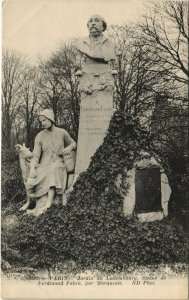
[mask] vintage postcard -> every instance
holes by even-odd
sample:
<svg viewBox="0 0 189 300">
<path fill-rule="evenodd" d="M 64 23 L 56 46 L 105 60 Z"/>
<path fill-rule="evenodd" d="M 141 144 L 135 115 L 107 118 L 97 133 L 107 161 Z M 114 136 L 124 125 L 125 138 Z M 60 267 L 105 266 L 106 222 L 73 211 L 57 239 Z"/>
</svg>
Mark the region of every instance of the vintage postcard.
<svg viewBox="0 0 189 300">
<path fill-rule="evenodd" d="M 187 238 L 188 220 L 188 59 L 188 1 L 102 0 L 4 0 L 2 6 L 2 57 L 1 160 L 2 164 L 1 201 L 2 232 L 1 239 L 1 272 L 2 285 L 1 298 L 9 299 L 188 299 L 188 242 Z"/>
</svg>

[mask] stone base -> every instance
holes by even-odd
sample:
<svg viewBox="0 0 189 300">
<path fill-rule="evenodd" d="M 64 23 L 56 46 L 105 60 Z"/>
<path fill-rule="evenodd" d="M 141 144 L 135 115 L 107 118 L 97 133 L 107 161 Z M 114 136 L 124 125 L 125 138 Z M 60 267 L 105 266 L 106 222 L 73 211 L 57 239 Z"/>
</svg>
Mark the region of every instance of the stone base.
<svg viewBox="0 0 189 300">
<path fill-rule="evenodd" d="M 35 208 L 30 210 L 28 208 L 26 212 L 29 215 L 38 216 L 44 212 L 46 211 L 47 207 L 47 194 L 41 197 L 36 200 L 36 206 Z"/>
<path fill-rule="evenodd" d="M 159 220 L 162 220 L 165 216 L 163 212 L 151 212 L 149 213 L 145 213 L 137 214 L 138 221 L 142 223 L 145 222 L 151 222 Z"/>
<path fill-rule="evenodd" d="M 28 209 L 26 210 L 26 214 L 36 216 L 36 217 L 40 215 L 46 211 L 47 209 L 47 202 L 48 198 L 47 194 L 41 197 L 36 200 L 36 206 L 35 208 L 30 210 Z M 57 195 L 53 200 L 52 206 L 62 204 L 64 206 L 66 206 L 67 202 L 67 196 L 64 192 L 63 196 L 61 195 Z"/>
</svg>

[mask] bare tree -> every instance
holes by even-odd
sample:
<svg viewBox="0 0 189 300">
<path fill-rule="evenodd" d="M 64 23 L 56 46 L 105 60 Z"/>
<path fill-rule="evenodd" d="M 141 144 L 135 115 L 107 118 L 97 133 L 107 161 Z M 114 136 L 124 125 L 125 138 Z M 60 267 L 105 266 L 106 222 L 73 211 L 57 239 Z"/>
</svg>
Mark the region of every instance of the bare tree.
<svg viewBox="0 0 189 300">
<path fill-rule="evenodd" d="M 172 189 L 172 197 L 171 206 L 174 202 L 178 207 L 184 208 L 187 202 L 188 159 L 188 111 L 186 107 L 188 104 L 188 78 L 189 74 L 188 65 L 188 44 L 189 40 L 188 29 L 188 2 L 184 1 L 166 1 L 156 2 L 150 2 L 147 13 L 144 16 L 143 21 L 140 25 L 142 35 L 140 36 L 150 49 L 149 56 L 151 59 L 156 56 L 156 64 L 159 71 L 166 72 L 165 80 L 172 85 L 172 90 L 170 87 L 166 96 L 157 98 L 156 108 L 152 120 L 152 129 L 154 140 L 156 143 L 156 149 L 159 149 L 161 156 L 167 158 L 171 172 L 169 179 Z"/>
<path fill-rule="evenodd" d="M 21 97 L 21 104 L 22 104 L 19 111 L 19 118 L 21 118 L 22 119 L 25 126 L 26 140 L 26 142 L 27 146 L 31 147 L 33 146 L 34 134 L 35 129 L 34 128 L 35 123 L 39 106 L 40 98 L 41 94 L 39 82 L 40 82 L 41 75 L 39 69 L 36 67 L 32 67 L 28 66 L 24 74 L 24 79 L 22 85 L 21 92 L 22 90 Z"/>
<path fill-rule="evenodd" d="M 183 85 L 188 85 L 188 78 L 189 74 L 188 65 L 188 44 L 189 40 L 188 29 L 188 1 L 162 1 L 158 3 L 154 1 L 148 9 L 148 12 L 144 16 L 143 23 L 141 24 L 141 28 L 143 33 L 143 37 L 147 45 L 151 46 L 151 52 L 160 58 L 159 65 L 161 69 L 166 71 L 170 79 L 175 83 L 180 83 L 180 87 L 183 88 Z"/>
<path fill-rule="evenodd" d="M 12 51 L 7 51 L 3 53 L 2 64 L 2 125 L 3 141 L 3 145 L 7 148 L 11 148 L 11 132 L 16 117 L 19 111 L 21 102 L 20 99 L 22 86 L 24 79 L 24 73 L 26 66 L 26 62 L 23 56 L 18 52 L 11 50 Z"/>
<path fill-rule="evenodd" d="M 75 137 L 77 137 L 78 126 L 79 108 L 79 102 L 78 83 L 75 74 L 77 67 L 77 53 L 74 47 L 73 42 L 69 42 L 63 44 L 58 51 L 53 54 L 49 60 L 45 62 L 41 61 L 40 65 L 43 75 L 41 82 L 41 88 L 43 93 L 43 97 L 42 106 L 47 107 L 48 106 L 52 108 L 55 114 L 56 120 L 59 125 L 65 124 L 64 125 L 68 130 L 70 126 Z"/>
<path fill-rule="evenodd" d="M 42 76 L 40 80 L 40 85 L 42 97 L 41 108 L 45 108 L 49 107 L 53 109 L 55 115 L 55 119 L 57 122 L 57 116 L 59 108 L 59 104 L 61 100 L 62 90 L 59 84 L 58 74 L 54 74 L 53 70 L 51 66 L 50 60 L 48 61 L 42 61 L 41 59 L 39 67 L 42 75 Z"/>
<path fill-rule="evenodd" d="M 151 49 L 141 38 L 140 28 L 136 25 L 114 26 L 110 32 L 113 39 L 118 48 L 117 54 L 117 60 L 115 66 L 118 71 L 117 81 L 115 82 L 116 86 L 115 101 L 117 106 L 120 110 L 125 111 L 140 119 L 143 124 L 148 120 L 154 108 L 156 94 L 163 93 L 167 93 L 170 89 L 170 83 L 164 79 L 166 79 L 167 73 L 159 68 L 159 58 L 154 54 L 152 57 Z"/>
</svg>

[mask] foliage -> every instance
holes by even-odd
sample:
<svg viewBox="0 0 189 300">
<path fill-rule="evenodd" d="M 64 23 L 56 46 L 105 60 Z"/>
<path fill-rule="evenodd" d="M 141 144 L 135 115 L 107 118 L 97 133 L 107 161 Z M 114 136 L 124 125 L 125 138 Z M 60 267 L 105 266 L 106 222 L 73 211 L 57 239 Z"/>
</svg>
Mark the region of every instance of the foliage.
<svg viewBox="0 0 189 300">
<path fill-rule="evenodd" d="M 183 214 L 187 214 L 188 198 L 188 173 L 189 169 L 188 158 L 188 110 L 178 106 L 172 106 L 168 103 L 166 99 L 161 98 L 157 103 L 156 108 L 154 112 L 152 123 L 152 127 L 151 131 L 153 134 L 153 141 L 156 146 L 156 150 L 160 153 L 162 157 L 166 158 L 167 162 L 169 166 L 169 183 L 172 189 L 172 193 L 170 203 L 170 211 L 175 214 L 179 214 L 183 215 L 182 223 L 187 223 L 186 216 Z"/>
<path fill-rule="evenodd" d="M 2 264 L 2 268 L 6 270 L 6 269 L 11 268 L 12 263 L 14 265 L 18 264 L 18 261 L 21 260 L 21 256 L 18 251 L 13 248 L 10 248 L 6 240 L 11 237 L 6 236 L 8 235 L 4 236 L 3 234 L 2 238 L 1 247 L 1 253 L 3 261 Z"/>
<path fill-rule="evenodd" d="M 20 168 L 19 161 L 18 157 L 15 157 L 15 154 L 10 153 L 2 151 L 2 183 L 1 198 L 2 210 L 4 214 L 12 213 L 18 210 L 18 208 L 22 203 L 26 197 L 25 188 L 24 186 Z"/>
<path fill-rule="evenodd" d="M 95 154 L 87 171 L 82 174 L 74 186 L 74 190 L 70 196 L 67 207 L 53 207 L 44 214 L 35 218 L 24 216 L 20 217 L 19 225 L 14 230 L 9 243 L 19 251 L 23 259 L 24 264 L 31 267 L 47 267 L 64 260 L 73 259 L 83 268 L 94 267 L 103 268 L 104 263 L 112 265 L 114 270 L 121 270 L 125 265 L 129 265 L 135 263 L 142 265 L 157 263 L 161 263 L 186 262 L 186 254 L 185 239 L 183 233 L 173 221 L 168 218 L 162 221 L 141 224 L 137 223 L 135 219 L 130 220 L 126 220 L 122 212 L 123 202 L 123 198 L 116 184 L 116 179 L 118 175 L 132 168 L 134 160 L 138 156 L 141 149 L 145 149 L 149 151 L 150 136 L 140 128 L 139 124 L 128 115 L 119 112 L 115 113 L 111 122 L 108 134 Z M 127 182 L 123 182 L 126 192 L 128 189 Z"/>
</svg>

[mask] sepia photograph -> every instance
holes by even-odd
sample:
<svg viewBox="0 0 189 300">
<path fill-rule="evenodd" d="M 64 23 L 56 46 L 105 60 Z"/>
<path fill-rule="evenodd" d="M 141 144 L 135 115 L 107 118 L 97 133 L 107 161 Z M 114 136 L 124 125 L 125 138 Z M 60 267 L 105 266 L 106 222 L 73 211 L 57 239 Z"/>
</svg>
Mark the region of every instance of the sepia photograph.
<svg viewBox="0 0 189 300">
<path fill-rule="evenodd" d="M 188 299 L 188 100 L 189 71 L 188 66 L 188 2 L 177 0 L 29 0 L 3 0 L 2 6 L 1 135 L 1 298 L 6 299 L 128 299 Z"/>
</svg>

